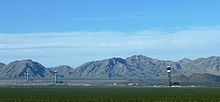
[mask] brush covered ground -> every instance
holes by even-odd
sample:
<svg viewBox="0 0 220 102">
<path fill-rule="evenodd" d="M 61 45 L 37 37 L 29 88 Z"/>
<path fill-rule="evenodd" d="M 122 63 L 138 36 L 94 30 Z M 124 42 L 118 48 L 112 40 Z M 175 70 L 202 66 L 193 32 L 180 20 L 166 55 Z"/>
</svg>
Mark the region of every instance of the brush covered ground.
<svg viewBox="0 0 220 102">
<path fill-rule="evenodd" d="M 43 87 L 45 88 L 1 88 L 0 91 L 0 102 L 220 102 L 220 88 L 94 88 L 96 87 L 90 88 L 81 87 L 69 88 L 49 88 Z"/>
</svg>

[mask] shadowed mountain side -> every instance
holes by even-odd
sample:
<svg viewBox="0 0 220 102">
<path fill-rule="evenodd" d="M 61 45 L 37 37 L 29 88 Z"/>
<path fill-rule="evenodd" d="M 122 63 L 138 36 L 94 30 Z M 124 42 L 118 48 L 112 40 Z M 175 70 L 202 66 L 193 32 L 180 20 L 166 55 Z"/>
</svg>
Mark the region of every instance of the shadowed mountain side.
<svg viewBox="0 0 220 102">
<path fill-rule="evenodd" d="M 220 76 L 213 75 L 209 74 L 205 74 L 195 73 L 193 74 L 188 77 L 188 81 L 191 82 L 220 82 Z"/>
<path fill-rule="evenodd" d="M 176 74 L 180 72 L 181 68 L 178 63 L 171 61 L 166 61 L 154 59 L 140 55 L 134 55 L 136 56 L 132 56 L 125 59 L 119 58 L 115 58 L 107 59 L 99 61 L 94 61 L 86 63 L 80 66 L 75 69 L 76 75 L 77 77 L 88 78 L 103 78 L 122 79 L 134 79 L 149 78 L 164 77 L 162 76 L 166 75 L 166 67 L 167 65 L 171 65 L 173 69 L 173 74 Z"/>
<path fill-rule="evenodd" d="M 4 71 L 5 65 L 5 64 L 0 62 L 0 74 L 3 69 Z"/>
<path fill-rule="evenodd" d="M 37 78 L 53 77 L 55 69 L 58 73 L 58 77 L 68 78 L 91 79 L 147 79 L 162 78 L 167 77 L 166 66 L 169 65 L 171 66 L 172 76 L 177 76 L 175 77 L 181 81 L 191 80 L 188 77 L 194 73 L 197 73 L 213 75 L 220 75 L 220 57 L 216 57 L 214 56 L 206 58 L 199 58 L 195 60 L 191 60 L 187 58 L 185 58 L 177 62 L 166 60 L 153 59 L 142 55 L 135 55 L 125 59 L 119 58 L 114 58 L 88 62 L 74 69 L 69 66 L 65 65 L 50 68 L 46 68 L 39 63 L 29 60 L 15 61 L 10 63 L 6 65 L 0 62 L 0 78 L 14 78 L 25 77 L 27 69 L 30 73 L 30 77 Z M 209 77 L 208 75 L 204 77 Z"/>
<path fill-rule="evenodd" d="M 57 75 L 60 77 L 67 78 L 72 78 L 74 75 L 74 69 L 72 67 L 65 65 L 62 65 L 58 66 L 50 68 L 49 69 L 54 72 L 55 71 L 59 72 L 58 73 Z"/>
<path fill-rule="evenodd" d="M 220 82 L 220 76 L 219 76 L 208 74 L 192 73 L 194 74 L 189 75 L 191 76 L 179 75 L 173 76 L 172 79 L 173 82 L 191 82 L 191 83 L 206 82 L 211 83 L 216 82 Z"/>
<path fill-rule="evenodd" d="M 126 78 L 126 77 L 130 71 L 131 72 L 134 69 L 130 69 L 127 67 L 127 63 L 126 60 L 119 58 L 110 58 L 112 59 L 107 59 L 99 61 L 94 61 L 86 63 L 80 66 L 75 69 L 75 73 L 76 77 L 85 78 L 102 78 L 104 79 L 109 78 L 113 78 L 117 79 Z"/>
<path fill-rule="evenodd" d="M 203 58 L 199 58 L 195 60 L 184 59 L 179 61 L 178 63 L 179 63 L 182 69 L 182 73 L 186 75 L 189 75 L 193 73 L 203 73 L 201 74 L 207 73 L 216 75 L 220 75 L 220 57 L 212 56 L 213 57 Z"/>
<path fill-rule="evenodd" d="M 22 77 L 26 77 L 26 74 L 27 70 L 29 71 L 30 75 L 30 77 L 50 77 L 52 74 L 52 72 L 39 63 L 35 62 L 31 60 L 23 60 L 21 61 L 15 61 L 10 63 L 5 66 L 4 70 L 1 71 L 1 73 L 0 77 L 5 78 L 13 78 Z"/>
</svg>

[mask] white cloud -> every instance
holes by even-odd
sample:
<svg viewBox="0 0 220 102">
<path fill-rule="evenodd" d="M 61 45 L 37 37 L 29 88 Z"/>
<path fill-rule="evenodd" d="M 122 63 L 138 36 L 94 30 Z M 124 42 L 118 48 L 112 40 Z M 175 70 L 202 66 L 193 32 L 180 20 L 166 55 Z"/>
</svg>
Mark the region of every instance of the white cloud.
<svg viewBox="0 0 220 102">
<path fill-rule="evenodd" d="M 65 47 L 70 47 L 75 48 L 73 47 L 79 48 L 77 47 L 88 48 L 93 48 L 114 47 L 133 47 L 144 48 L 152 46 L 156 47 L 165 46 L 175 46 L 182 45 L 195 46 L 200 44 L 202 45 L 207 43 L 218 42 L 218 41 L 220 30 L 216 29 L 209 29 L 205 28 L 207 29 L 198 29 L 182 30 L 171 33 L 154 31 L 150 31 L 136 32 L 127 34 L 126 32 L 80 32 L 58 33 L 52 33 L 30 34 L 1 34 L 0 37 L 1 43 L 2 41 L 0 48 L 3 49 L 18 48 L 16 49 L 22 48 L 20 49 L 31 48 L 38 48 L 43 47 L 41 48 L 49 47 L 53 48 L 54 47 L 60 48 Z"/>
<path fill-rule="evenodd" d="M 6 59 L 31 58 L 42 59 L 46 60 L 47 57 L 53 60 L 49 63 L 59 62 L 58 59 L 63 58 L 65 63 L 65 58 L 69 60 L 70 59 L 80 61 L 84 62 L 76 62 L 78 66 L 79 65 L 89 60 L 88 59 L 105 57 L 114 56 L 129 56 L 135 54 L 145 54 L 146 56 L 163 58 L 172 59 L 180 59 L 180 57 L 191 57 L 193 58 L 198 56 L 219 55 L 220 35 L 220 27 L 192 27 L 188 29 L 179 29 L 175 31 L 171 32 L 155 30 L 146 30 L 134 32 L 113 32 L 109 31 L 99 32 L 83 32 L 45 33 L 14 34 L 0 34 L 0 52 L 1 60 Z M 82 56 L 87 56 L 83 61 Z M 71 61 L 66 61 L 68 65 Z"/>
<path fill-rule="evenodd" d="M 186 30 L 182 30 L 170 33 L 154 30 L 156 31 L 150 30 L 151 31 L 146 30 L 141 32 L 130 32 L 129 34 L 125 32 L 79 32 L 51 33 L 42 33 L 36 34 L 38 33 L 32 34 L 0 34 L 0 39 L 1 43 L 0 46 L 1 50 L 6 49 L 28 49 L 53 48 L 90 48 L 88 49 L 95 48 L 93 49 L 102 48 L 117 48 L 121 49 L 126 48 L 139 48 L 144 49 L 156 47 L 162 47 L 171 46 L 175 47 L 182 46 L 190 46 L 195 47 L 213 43 L 218 43 L 220 42 L 218 38 L 220 38 L 220 30 L 218 29 L 207 28 L 203 29 L 194 28 L 192 29 Z"/>
</svg>

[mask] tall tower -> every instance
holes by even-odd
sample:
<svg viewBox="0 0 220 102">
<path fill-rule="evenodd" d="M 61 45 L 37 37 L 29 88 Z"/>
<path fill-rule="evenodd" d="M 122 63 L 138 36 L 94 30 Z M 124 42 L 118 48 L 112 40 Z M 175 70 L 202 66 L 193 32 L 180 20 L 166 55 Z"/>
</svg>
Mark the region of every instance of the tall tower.
<svg viewBox="0 0 220 102">
<path fill-rule="evenodd" d="M 28 70 L 26 72 L 26 81 L 29 82 L 29 74 L 30 74 Z"/>
<path fill-rule="evenodd" d="M 54 74 L 54 82 L 56 86 L 57 80 L 57 71 L 55 69 Z"/>
<path fill-rule="evenodd" d="M 167 68 L 168 78 L 168 86 L 172 86 L 171 75 L 171 66 L 167 66 L 166 70 Z"/>
</svg>

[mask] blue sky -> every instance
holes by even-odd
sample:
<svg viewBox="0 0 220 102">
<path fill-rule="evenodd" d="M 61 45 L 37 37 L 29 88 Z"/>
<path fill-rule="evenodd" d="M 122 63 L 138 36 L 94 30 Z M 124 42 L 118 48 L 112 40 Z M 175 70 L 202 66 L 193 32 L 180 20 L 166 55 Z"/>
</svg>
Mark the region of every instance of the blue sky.
<svg viewBox="0 0 220 102">
<path fill-rule="evenodd" d="M 125 58 L 133 55 L 140 54 L 155 58 L 174 60 L 176 61 L 182 58 L 186 57 L 194 59 L 200 57 L 216 56 L 220 55 L 220 48 L 218 47 L 220 44 L 220 12 L 220 0 L 135 0 L 0 0 L 0 62 L 8 63 L 15 60 L 30 59 L 37 61 L 48 67 L 65 64 L 75 67 L 88 61 L 108 58 L 113 57 L 120 57 Z"/>
</svg>

